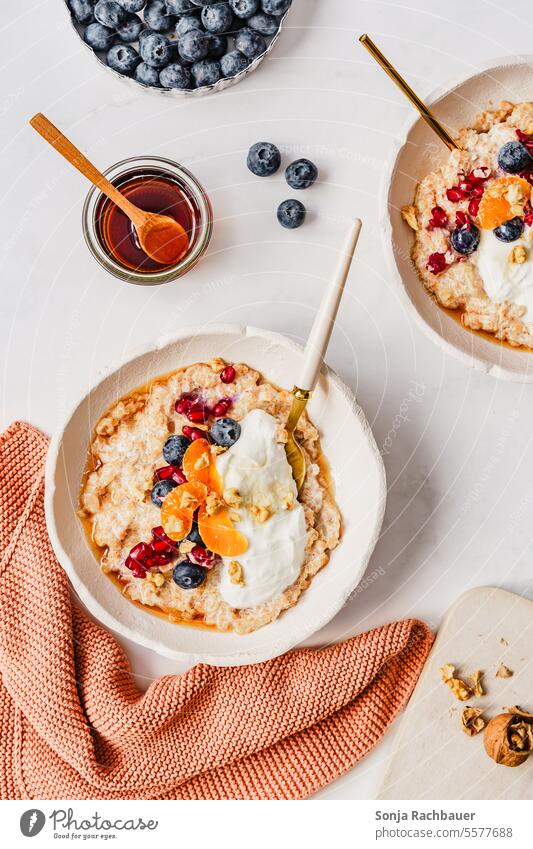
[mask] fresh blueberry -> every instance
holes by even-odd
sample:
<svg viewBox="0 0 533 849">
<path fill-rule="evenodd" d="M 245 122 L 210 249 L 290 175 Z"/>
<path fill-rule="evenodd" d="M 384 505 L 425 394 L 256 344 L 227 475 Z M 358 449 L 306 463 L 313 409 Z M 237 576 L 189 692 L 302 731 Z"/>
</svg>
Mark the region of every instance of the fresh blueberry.
<svg viewBox="0 0 533 849">
<path fill-rule="evenodd" d="M 279 19 L 270 15 L 259 13 L 252 16 L 247 20 L 248 27 L 264 36 L 273 36 L 279 28 Z"/>
<path fill-rule="evenodd" d="M 187 89 L 191 87 L 190 70 L 179 63 L 171 63 L 161 70 L 159 77 L 161 86 L 165 88 Z"/>
<path fill-rule="evenodd" d="M 215 443 L 223 447 L 230 447 L 239 439 L 241 432 L 241 427 L 238 422 L 230 418 L 221 418 L 216 420 L 211 427 L 209 432 L 211 437 Z"/>
<path fill-rule="evenodd" d="M 230 77 L 235 76 L 249 66 L 249 60 L 244 55 L 237 50 L 234 50 L 221 57 L 221 70 L 224 77 Z"/>
<path fill-rule="evenodd" d="M 186 14 L 195 8 L 194 3 L 191 2 L 191 0 L 166 0 L 166 5 L 168 13 L 174 15 L 181 15 Z"/>
<path fill-rule="evenodd" d="M 151 491 L 151 500 L 159 509 L 162 505 L 163 499 L 178 485 L 169 479 L 165 479 L 156 483 Z"/>
<path fill-rule="evenodd" d="M 200 534 L 198 524 L 194 519 L 192 528 L 190 532 L 187 536 L 186 539 L 192 542 L 196 545 L 204 545 L 202 538 Z"/>
<path fill-rule="evenodd" d="M 284 228 L 291 229 L 295 229 L 301 226 L 304 222 L 306 214 L 306 208 L 299 200 L 293 199 L 289 199 L 282 202 L 277 209 L 277 217 L 278 221 Z"/>
<path fill-rule="evenodd" d="M 285 172 L 285 177 L 290 187 L 296 190 L 301 190 L 309 188 L 315 181 L 318 175 L 318 171 L 315 165 L 308 159 L 303 158 L 293 161 L 287 168 Z"/>
<path fill-rule="evenodd" d="M 178 39 L 186 33 L 196 29 L 197 30 L 202 30 L 201 22 L 198 16 L 189 15 L 181 18 L 176 25 L 175 30 L 175 34 Z"/>
<path fill-rule="evenodd" d="M 114 0 L 98 0 L 94 8 L 94 16 L 98 22 L 110 28 L 115 29 L 125 22 L 128 13 Z"/>
<path fill-rule="evenodd" d="M 121 41 L 128 43 L 137 41 L 140 33 L 143 27 L 143 21 L 136 13 L 128 13 L 128 16 L 124 24 L 117 28 L 116 32 Z"/>
<path fill-rule="evenodd" d="M 509 141 L 500 148 L 498 155 L 498 164 L 502 170 L 508 173 L 515 174 L 524 171 L 533 169 L 533 160 L 525 145 L 518 141 Z"/>
<path fill-rule="evenodd" d="M 281 157 L 279 149 L 273 143 L 267 142 L 257 142 L 250 147 L 247 157 L 247 168 L 255 175 L 261 177 L 267 177 L 272 175 L 279 169 L 281 162 Z"/>
<path fill-rule="evenodd" d="M 218 2 L 203 7 L 201 13 L 201 18 L 204 28 L 209 32 L 215 34 L 226 32 L 230 30 L 233 22 L 233 13 L 227 2 Z"/>
<path fill-rule="evenodd" d="M 185 590 L 195 589 L 205 581 L 207 573 L 206 569 L 189 561 L 183 561 L 175 566 L 173 570 L 173 580 L 179 587 Z"/>
<path fill-rule="evenodd" d="M 243 19 L 248 18 L 256 13 L 260 6 L 260 0 L 229 0 L 229 5 L 237 17 Z"/>
<path fill-rule="evenodd" d="M 141 11 L 146 4 L 146 0 L 117 0 L 120 6 L 122 6 L 127 12 L 134 13 Z"/>
<path fill-rule="evenodd" d="M 140 53 L 142 58 L 145 63 L 155 68 L 161 68 L 168 64 L 172 55 L 172 46 L 169 40 L 163 35 L 159 33 L 151 33 L 140 40 L 139 45 Z"/>
<path fill-rule="evenodd" d="M 247 27 L 245 27 L 236 34 L 234 40 L 235 48 L 245 55 L 248 59 L 253 59 L 266 51 L 267 47 L 265 40 L 259 33 L 255 32 Z"/>
<path fill-rule="evenodd" d="M 209 35 L 201 30 L 193 29 L 181 36 L 178 43 L 178 50 L 180 55 L 185 61 L 196 62 L 206 58 L 209 50 Z"/>
<path fill-rule="evenodd" d="M 168 32 L 172 27 L 175 20 L 173 16 L 167 14 L 167 8 L 165 0 L 150 0 L 146 6 L 144 13 L 144 18 L 147 25 L 152 29 L 158 32 Z"/>
<path fill-rule="evenodd" d="M 211 35 L 209 42 L 209 48 L 208 57 L 215 59 L 219 59 L 227 53 L 228 40 L 226 35 Z"/>
<path fill-rule="evenodd" d="M 113 44 L 115 35 L 113 30 L 97 22 L 93 22 L 86 27 L 84 34 L 84 40 L 93 50 L 102 51 L 108 51 Z"/>
<path fill-rule="evenodd" d="M 107 55 L 107 64 L 114 70 L 124 75 L 132 75 L 136 67 L 140 63 L 141 58 L 136 50 L 131 45 L 123 44 L 112 46 Z"/>
<path fill-rule="evenodd" d="M 84 24 L 91 23 L 94 19 L 94 7 L 95 3 L 94 0 L 69 0 L 69 8 L 73 15 L 79 23 Z"/>
<path fill-rule="evenodd" d="M 494 235 L 502 242 L 510 242 L 514 241 L 520 237 L 524 228 L 524 220 L 518 216 L 504 222 L 493 230 Z"/>
<path fill-rule="evenodd" d="M 190 439 L 183 435 L 171 435 L 166 441 L 163 447 L 162 452 L 164 458 L 169 465 L 174 465 L 181 466 L 182 464 L 184 454 L 191 443 Z"/>
<path fill-rule="evenodd" d="M 261 0 L 262 9 L 266 14 L 273 15 L 283 15 L 288 10 L 291 5 L 292 0 Z"/>
<path fill-rule="evenodd" d="M 221 77 L 220 61 L 212 59 L 205 59 L 193 64 L 191 68 L 191 74 L 195 82 L 197 87 L 201 87 L 215 84 Z"/>
<path fill-rule="evenodd" d="M 479 230 L 474 224 L 470 223 L 469 227 L 465 226 L 456 228 L 451 232 L 451 245 L 457 252 L 464 255 L 468 255 L 474 252 L 478 248 L 480 240 L 480 234 Z"/>
<path fill-rule="evenodd" d="M 138 82 L 146 86 L 159 87 L 159 73 L 157 69 L 143 62 L 136 67 L 134 75 L 134 79 Z"/>
</svg>

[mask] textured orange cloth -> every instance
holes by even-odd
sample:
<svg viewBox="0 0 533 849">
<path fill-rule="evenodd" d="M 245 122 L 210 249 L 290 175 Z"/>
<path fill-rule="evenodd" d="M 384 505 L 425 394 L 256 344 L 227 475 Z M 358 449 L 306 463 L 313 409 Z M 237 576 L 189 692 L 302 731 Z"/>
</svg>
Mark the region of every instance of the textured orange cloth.
<svg viewBox="0 0 533 849">
<path fill-rule="evenodd" d="M 412 620 L 395 623 L 319 651 L 295 651 L 269 662 L 243 668 L 215 668 L 200 664 L 181 676 L 166 676 L 154 682 L 144 694 L 136 690 L 125 655 L 113 637 L 71 604 L 67 578 L 55 558 L 46 531 L 43 503 L 43 468 L 47 447 L 47 438 L 28 425 L 16 423 L 0 439 L 0 673 L 0 791 L 3 799 L 39 798 L 110 799 L 292 799 L 306 797 L 350 768 L 371 749 L 409 698 L 433 640 L 425 624 Z"/>
</svg>

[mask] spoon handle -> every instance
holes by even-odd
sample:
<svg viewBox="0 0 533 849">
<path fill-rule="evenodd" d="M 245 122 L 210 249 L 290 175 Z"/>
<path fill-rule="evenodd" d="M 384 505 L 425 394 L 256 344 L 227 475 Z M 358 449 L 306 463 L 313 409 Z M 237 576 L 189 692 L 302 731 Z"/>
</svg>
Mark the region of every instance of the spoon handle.
<svg viewBox="0 0 533 849">
<path fill-rule="evenodd" d="M 361 228 L 361 219 L 355 219 L 352 223 L 346 243 L 343 249 L 339 266 L 336 274 L 325 292 L 305 347 L 303 367 L 298 388 L 304 392 L 312 392 L 316 384 L 335 321 Z"/>
<path fill-rule="evenodd" d="M 137 219 L 141 224 L 143 220 L 143 213 L 126 199 L 121 193 L 80 151 L 69 139 L 65 137 L 57 127 L 42 113 L 37 113 L 29 122 L 32 127 L 73 166 L 92 183 L 96 186 L 122 210 L 135 225 Z"/>
</svg>

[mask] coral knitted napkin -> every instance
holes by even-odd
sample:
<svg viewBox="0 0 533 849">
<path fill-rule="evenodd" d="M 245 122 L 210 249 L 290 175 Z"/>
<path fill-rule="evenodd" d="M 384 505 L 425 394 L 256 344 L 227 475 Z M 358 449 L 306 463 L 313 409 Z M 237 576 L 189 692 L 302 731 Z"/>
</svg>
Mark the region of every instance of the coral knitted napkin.
<svg viewBox="0 0 533 849">
<path fill-rule="evenodd" d="M 295 651 L 268 662 L 242 668 L 215 668 L 200 664 L 184 674 L 155 680 L 144 694 L 137 690 L 124 654 L 114 638 L 71 603 L 68 580 L 54 556 L 46 531 L 43 501 L 43 468 L 48 442 L 42 434 L 24 423 L 15 423 L 0 439 L 0 790 L 2 799 L 40 798 L 111 799 L 292 799 L 306 797 L 350 768 L 372 748 L 410 696 L 434 638 L 426 625 L 413 619 L 394 623 L 318 651 Z"/>
</svg>

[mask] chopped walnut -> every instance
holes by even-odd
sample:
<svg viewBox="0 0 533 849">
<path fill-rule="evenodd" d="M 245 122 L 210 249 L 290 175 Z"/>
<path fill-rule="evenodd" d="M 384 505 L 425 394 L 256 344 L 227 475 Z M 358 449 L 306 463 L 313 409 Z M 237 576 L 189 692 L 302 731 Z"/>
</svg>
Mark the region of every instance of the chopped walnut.
<svg viewBox="0 0 533 849">
<path fill-rule="evenodd" d="M 294 497 L 292 493 L 288 493 L 282 497 L 282 506 L 284 510 L 292 510 L 294 507 Z"/>
<path fill-rule="evenodd" d="M 228 572 L 231 583 L 240 586 L 244 586 L 245 584 L 243 572 L 241 564 L 237 561 L 234 560 L 229 563 Z"/>
<path fill-rule="evenodd" d="M 185 539 L 181 542 L 179 546 L 179 552 L 184 555 L 188 554 L 195 547 L 194 543 L 190 540 Z"/>
<path fill-rule="evenodd" d="M 471 691 L 465 682 L 460 679 L 454 677 L 455 667 L 451 664 L 447 664 L 440 669 L 442 679 L 450 688 L 457 699 L 465 702 L 471 694 Z"/>
<path fill-rule="evenodd" d="M 496 672 L 496 678 L 507 679 L 513 676 L 513 671 L 502 663 L 501 663 Z"/>
<path fill-rule="evenodd" d="M 401 213 L 402 217 L 411 228 L 415 231 L 419 231 L 419 226 L 417 220 L 415 207 L 412 205 L 406 205 L 401 208 Z"/>
<path fill-rule="evenodd" d="M 514 182 L 504 186 L 504 195 L 510 206 L 510 210 L 513 217 L 522 215 L 526 198 L 525 197 L 524 191 L 520 183 Z"/>
<path fill-rule="evenodd" d="M 214 358 L 209 360 L 207 364 L 211 369 L 217 373 L 220 373 L 224 369 L 226 365 L 225 361 L 221 358 Z"/>
<path fill-rule="evenodd" d="M 472 677 L 472 683 L 471 687 L 472 693 L 475 697 L 481 697 L 484 693 L 481 682 L 482 674 L 481 670 L 476 670 Z"/>
<path fill-rule="evenodd" d="M 469 736 L 473 736 L 481 732 L 487 724 L 482 716 L 482 710 L 478 708 L 473 708 L 468 706 L 462 711 L 461 722 L 462 730 Z"/>
<path fill-rule="evenodd" d="M 224 490 L 223 495 L 223 499 L 228 506 L 238 508 L 242 503 L 242 498 L 237 488 L 233 487 Z"/>
<path fill-rule="evenodd" d="M 157 588 L 159 588 L 163 586 L 165 582 L 165 576 L 159 572 L 153 572 L 155 573 L 147 572 L 146 580 Z"/>
<path fill-rule="evenodd" d="M 210 464 L 210 459 L 208 454 L 205 450 L 199 457 L 194 464 L 193 468 L 197 471 L 207 468 Z"/>
<path fill-rule="evenodd" d="M 236 522 L 240 521 L 241 517 L 240 512 L 233 508 L 228 509 L 228 515 L 231 521 Z"/>
<path fill-rule="evenodd" d="M 226 452 L 228 449 L 225 447 L 214 444 L 213 443 L 210 447 L 211 454 L 214 456 L 217 456 Z"/>
<path fill-rule="evenodd" d="M 214 492 L 209 492 L 206 498 L 205 503 L 205 508 L 208 515 L 215 515 L 220 512 L 223 506 L 223 502 L 221 498 Z"/>
<path fill-rule="evenodd" d="M 170 516 L 167 520 L 164 529 L 167 534 L 171 533 L 178 534 L 182 534 L 185 530 L 183 521 L 179 518 L 175 516 Z"/>
<path fill-rule="evenodd" d="M 270 516 L 270 511 L 267 507 L 263 507 L 255 505 L 250 506 L 250 511 L 254 517 L 257 523 L 262 524 L 268 520 Z"/>
<path fill-rule="evenodd" d="M 527 252 L 524 246 L 518 245 L 513 248 L 508 256 L 508 262 L 512 264 L 522 264 L 526 262 L 527 258 Z"/>
<path fill-rule="evenodd" d="M 180 499 L 180 509 L 187 510 L 196 506 L 197 502 L 196 498 L 190 493 L 186 491 L 182 491 Z"/>
</svg>

